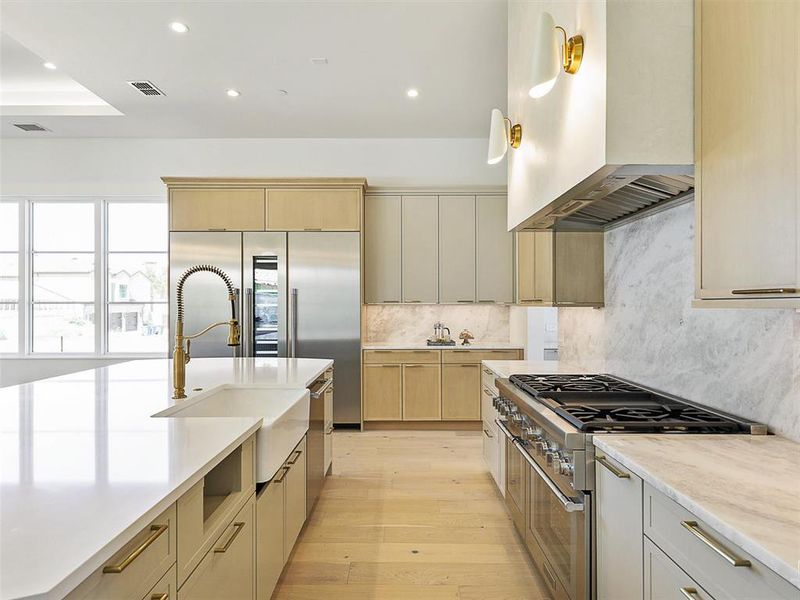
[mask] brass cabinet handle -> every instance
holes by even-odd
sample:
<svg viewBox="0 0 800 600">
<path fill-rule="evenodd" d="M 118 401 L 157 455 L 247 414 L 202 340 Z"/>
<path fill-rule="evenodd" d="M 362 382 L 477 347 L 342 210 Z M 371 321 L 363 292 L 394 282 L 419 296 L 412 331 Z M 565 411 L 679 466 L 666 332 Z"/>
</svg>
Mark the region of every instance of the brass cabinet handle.
<svg viewBox="0 0 800 600">
<path fill-rule="evenodd" d="M 243 529 L 246 523 L 242 522 L 233 522 L 234 532 L 222 548 L 214 548 L 214 553 L 225 553 L 230 547 L 238 535 Z"/>
<path fill-rule="evenodd" d="M 533 299 L 520 299 L 520 302 L 525 303 L 534 303 L 543 302 L 543 299 L 535 298 L 531 298 Z"/>
<path fill-rule="evenodd" d="M 464 300 L 460 299 L 456 301 L 459 303 L 473 303 L 476 301 L 472 300 Z"/>
<path fill-rule="evenodd" d="M 151 600 L 169 600 L 169 594 L 165 592 L 166 593 L 160 594 L 155 594 L 151 595 Z"/>
<path fill-rule="evenodd" d="M 483 369 L 483 372 L 487 375 L 491 375 L 493 372 L 491 370 L 487 369 Z"/>
<path fill-rule="evenodd" d="M 630 474 L 621 470 L 614 465 L 607 461 L 606 456 L 596 456 L 595 459 L 598 463 L 602 465 L 618 478 L 626 479 L 630 479 Z"/>
<path fill-rule="evenodd" d="M 282 473 L 280 477 L 281 478 L 274 478 L 271 483 L 282 483 L 284 480 L 287 474 L 290 470 L 290 467 L 281 467 Z"/>
<path fill-rule="evenodd" d="M 121 573 L 139 556 L 151 545 L 156 541 L 156 539 L 168 529 L 168 524 L 158 525 L 155 524 L 150 527 L 151 534 L 124 559 L 119 564 L 106 566 L 102 569 L 104 574 L 114 574 Z"/>
<path fill-rule="evenodd" d="M 310 394 L 312 399 L 319 399 L 325 393 L 327 389 L 331 387 L 333 383 L 333 379 L 329 379 L 315 390 L 311 390 Z"/>
<path fill-rule="evenodd" d="M 304 228 L 304 231 L 308 231 L 317 232 L 322 231 L 322 228 Z"/>
<path fill-rule="evenodd" d="M 741 289 L 734 289 L 731 293 L 736 295 L 749 294 L 794 294 L 798 293 L 798 288 L 779 287 L 777 288 L 763 288 Z"/>
<path fill-rule="evenodd" d="M 302 451 L 298 450 L 293 451 L 293 452 L 296 456 L 295 455 L 294 459 L 287 460 L 287 464 L 292 465 L 294 465 L 300 457 L 302 455 Z"/>
<path fill-rule="evenodd" d="M 398 303 L 401 301 L 397 300 L 381 300 L 380 303 Z"/>
<path fill-rule="evenodd" d="M 497 302 L 493 299 L 479 299 L 478 302 L 481 303 L 492 303 Z"/>
<path fill-rule="evenodd" d="M 719 542 L 701 530 L 696 521 L 682 521 L 681 525 L 718 554 L 730 564 L 735 567 L 751 567 L 751 561 L 739 558 L 726 548 Z"/>
<path fill-rule="evenodd" d="M 493 438 L 494 436 L 488 430 L 484 428 L 483 430 L 486 436 L 490 438 Z"/>
<path fill-rule="evenodd" d="M 681 594 L 689 600 L 696 600 L 699 596 L 699 595 L 696 589 L 692 587 L 683 587 L 679 590 Z"/>
</svg>

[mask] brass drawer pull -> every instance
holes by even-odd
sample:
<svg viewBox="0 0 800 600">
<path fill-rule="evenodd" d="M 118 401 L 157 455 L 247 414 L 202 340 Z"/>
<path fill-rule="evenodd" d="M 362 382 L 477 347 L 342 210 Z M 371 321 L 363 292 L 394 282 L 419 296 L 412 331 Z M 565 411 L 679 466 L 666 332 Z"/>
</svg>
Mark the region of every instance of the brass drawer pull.
<svg viewBox="0 0 800 600">
<path fill-rule="evenodd" d="M 155 594 L 151 595 L 151 600 L 169 600 L 169 594 L 165 592 L 166 593 L 160 594 Z"/>
<path fill-rule="evenodd" d="M 214 553 L 225 553 L 230 547 L 238 535 L 244 528 L 245 524 L 244 522 L 233 522 L 234 532 L 222 548 L 214 548 Z"/>
<path fill-rule="evenodd" d="M 152 544 L 156 541 L 156 539 L 168 529 L 168 524 L 158 525 L 153 524 L 150 528 L 151 534 L 123 560 L 119 564 L 106 566 L 102 569 L 104 574 L 116 574 L 121 573 Z"/>
<path fill-rule="evenodd" d="M 484 374 L 489 375 L 491 375 L 493 372 L 491 370 L 487 369 L 483 369 Z"/>
<path fill-rule="evenodd" d="M 323 396 L 327 389 L 331 387 L 333 383 L 333 379 L 329 379 L 315 390 L 311 390 L 311 399 L 318 399 Z"/>
<path fill-rule="evenodd" d="M 607 461 L 606 456 L 596 456 L 595 460 L 602 465 L 618 478 L 626 479 L 630 479 L 630 474 L 625 472 L 618 468 L 614 465 Z"/>
<path fill-rule="evenodd" d="M 274 478 L 271 483 L 282 483 L 284 480 L 287 474 L 290 470 L 290 467 L 281 467 L 282 473 L 280 477 L 281 478 Z"/>
<path fill-rule="evenodd" d="M 483 430 L 486 436 L 490 438 L 493 438 L 494 436 L 488 430 L 484 428 Z"/>
<path fill-rule="evenodd" d="M 681 587 L 680 590 L 681 594 L 689 600 L 695 600 L 700 597 L 696 589 L 692 587 Z"/>
<path fill-rule="evenodd" d="M 458 299 L 460 300 L 457 300 L 458 303 L 474 303 L 474 300 Z"/>
<path fill-rule="evenodd" d="M 731 293 L 736 295 L 749 294 L 794 294 L 798 293 L 798 288 L 788 288 L 780 287 L 778 288 L 764 288 L 742 289 L 734 289 Z"/>
<path fill-rule="evenodd" d="M 302 455 L 302 451 L 298 450 L 293 451 L 293 452 L 296 456 L 292 459 L 287 460 L 287 464 L 290 465 L 294 465 L 300 457 Z"/>
<path fill-rule="evenodd" d="M 735 567 L 751 567 L 751 562 L 746 559 L 742 559 L 736 556 L 716 540 L 701 530 L 696 521 L 682 521 L 681 525 L 699 539 L 705 544 L 712 549 L 730 564 Z"/>
<path fill-rule="evenodd" d="M 543 302 L 543 299 L 533 298 L 531 299 L 521 299 L 520 302 L 525 303 L 534 303 Z"/>
</svg>

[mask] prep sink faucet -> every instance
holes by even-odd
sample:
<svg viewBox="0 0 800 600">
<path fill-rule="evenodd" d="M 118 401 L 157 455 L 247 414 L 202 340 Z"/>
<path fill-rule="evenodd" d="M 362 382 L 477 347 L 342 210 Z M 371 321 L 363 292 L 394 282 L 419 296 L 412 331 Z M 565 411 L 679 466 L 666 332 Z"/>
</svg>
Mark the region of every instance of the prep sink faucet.
<svg viewBox="0 0 800 600">
<path fill-rule="evenodd" d="M 217 267 L 210 265 L 196 265 L 186 270 L 177 281 L 177 316 L 175 334 L 175 344 L 173 356 L 173 382 L 174 390 L 173 399 L 186 399 L 185 388 L 186 365 L 190 360 L 190 341 L 203 335 L 217 326 L 228 325 L 229 331 L 227 345 L 233 347 L 238 346 L 240 342 L 240 330 L 236 314 L 236 296 L 230 277 Z M 218 275 L 224 282 L 228 290 L 228 296 L 231 306 L 231 319 L 227 321 L 221 321 L 210 325 L 198 333 L 187 336 L 183 335 L 184 315 L 183 286 L 186 280 L 193 274 L 202 271 L 208 272 Z M 184 349 L 184 340 L 186 345 Z"/>
</svg>

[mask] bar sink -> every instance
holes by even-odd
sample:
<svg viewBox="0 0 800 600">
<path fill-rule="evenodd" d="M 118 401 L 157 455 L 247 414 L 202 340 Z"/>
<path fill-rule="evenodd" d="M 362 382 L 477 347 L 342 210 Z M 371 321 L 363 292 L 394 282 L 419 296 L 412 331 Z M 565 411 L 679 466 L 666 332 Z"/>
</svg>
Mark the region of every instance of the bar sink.
<svg viewBox="0 0 800 600">
<path fill-rule="evenodd" d="M 286 458 L 303 438 L 309 426 L 310 395 L 307 389 L 283 389 L 248 387 L 224 387 L 205 396 L 179 403 L 152 416 L 155 417 L 255 417 L 264 420 L 256 435 L 256 482 L 269 481 L 283 464 Z"/>
</svg>

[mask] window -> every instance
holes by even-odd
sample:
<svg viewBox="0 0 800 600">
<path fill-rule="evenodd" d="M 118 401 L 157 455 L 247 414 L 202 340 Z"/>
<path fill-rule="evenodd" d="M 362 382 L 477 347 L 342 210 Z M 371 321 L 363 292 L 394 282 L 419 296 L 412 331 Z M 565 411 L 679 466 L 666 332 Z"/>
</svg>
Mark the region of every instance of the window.
<svg viewBox="0 0 800 600">
<path fill-rule="evenodd" d="M 167 207 L 165 202 L 110 200 L 37 200 L 0 202 L 0 353 L 31 354 L 167 354 L 167 252 L 168 240 Z"/>
</svg>

